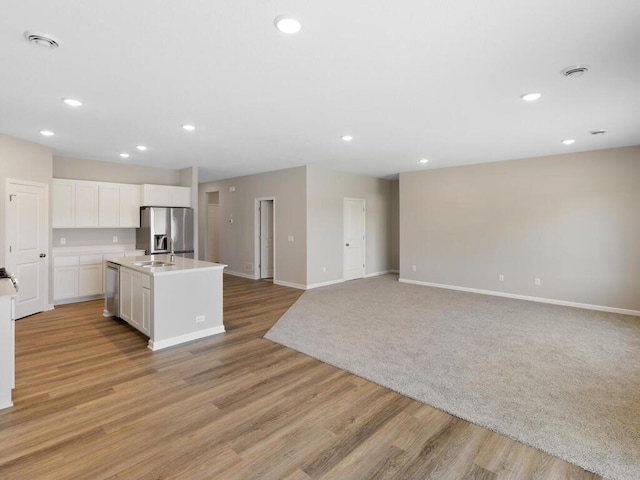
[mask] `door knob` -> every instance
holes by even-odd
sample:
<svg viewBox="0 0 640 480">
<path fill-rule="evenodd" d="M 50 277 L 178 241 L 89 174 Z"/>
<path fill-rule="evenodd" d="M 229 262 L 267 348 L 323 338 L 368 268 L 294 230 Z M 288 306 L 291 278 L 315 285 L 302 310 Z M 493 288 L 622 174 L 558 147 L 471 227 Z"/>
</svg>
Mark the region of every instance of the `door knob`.
<svg viewBox="0 0 640 480">
<path fill-rule="evenodd" d="M 346 245 L 347 247 L 351 245 L 349 244 L 348 242 Z"/>
<path fill-rule="evenodd" d="M 46 254 L 44 253 L 40 253 L 40 258 L 45 258 L 46 256 Z"/>
</svg>

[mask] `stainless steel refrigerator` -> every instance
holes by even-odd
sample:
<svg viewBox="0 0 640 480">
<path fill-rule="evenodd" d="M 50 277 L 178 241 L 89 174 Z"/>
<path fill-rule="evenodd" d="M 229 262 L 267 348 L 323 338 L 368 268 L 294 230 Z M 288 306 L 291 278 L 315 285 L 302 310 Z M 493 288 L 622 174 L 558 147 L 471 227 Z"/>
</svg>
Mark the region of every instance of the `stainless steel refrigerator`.
<svg viewBox="0 0 640 480">
<path fill-rule="evenodd" d="M 171 252 L 171 244 L 173 244 L 173 250 L 175 254 L 189 258 L 194 258 L 194 217 L 192 208 L 140 207 L 140 226 L 137 230 L 136 237 L 136 248 L 145 250 L 146 255 L 165 254 Z"/>
</svg>

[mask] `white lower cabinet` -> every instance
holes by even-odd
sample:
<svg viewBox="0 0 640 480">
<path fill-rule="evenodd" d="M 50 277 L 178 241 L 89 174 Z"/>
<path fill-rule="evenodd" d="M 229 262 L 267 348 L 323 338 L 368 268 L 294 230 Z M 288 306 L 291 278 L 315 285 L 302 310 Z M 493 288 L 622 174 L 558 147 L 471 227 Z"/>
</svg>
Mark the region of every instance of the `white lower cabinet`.
<svg viewBox="0 0 640 480">
<path fill-rule="evenodd" d="M 56 266 L 54 269 L 54 300 L 61 300 L 69 298 L 73 298 L 78 296 L 78 266 Z"/>
<path fill-rule="evenodd" d="M 121 266 L 120 271 L 120 318 L 126 321 L 132 326 L 147 335 L 150 335 L 150 308 L 151 304 L 150 297 L 150 280 L 149 276 Z"/>
</svg>

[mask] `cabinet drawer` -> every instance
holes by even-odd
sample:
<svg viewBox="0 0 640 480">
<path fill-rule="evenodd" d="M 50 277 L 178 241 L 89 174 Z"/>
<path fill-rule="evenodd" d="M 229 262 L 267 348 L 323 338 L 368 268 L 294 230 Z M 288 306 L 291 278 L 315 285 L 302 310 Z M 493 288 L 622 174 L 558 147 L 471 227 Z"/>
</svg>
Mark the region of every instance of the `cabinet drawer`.
<svg viewBox="0 0 640 480">
<path fill-rule="evenodd" d="M 93 265 L 102 264 L 103 262 L 103 255 L 101 254 L 92 254 L 88 255 L 83 255 L 79 257 L 79 264 L 82 265 Z"/>
<path fill-rule="evenodd" d="M 77 266 L 79 263 L 79 256 L 75 255 L 68 255 L 63 256 L 55 256 L 54 261 L 54 266 L 56 267 L 73 266 Z"/>
</svg>

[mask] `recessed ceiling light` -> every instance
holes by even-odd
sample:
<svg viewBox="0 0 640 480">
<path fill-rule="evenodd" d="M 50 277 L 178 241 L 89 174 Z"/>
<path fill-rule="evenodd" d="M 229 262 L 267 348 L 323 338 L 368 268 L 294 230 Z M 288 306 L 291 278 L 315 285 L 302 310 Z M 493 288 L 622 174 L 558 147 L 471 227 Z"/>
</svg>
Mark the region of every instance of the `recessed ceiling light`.
<svg viewBox="0 0 640 480">
<path fill-rule="evenodd" d="M 561 143 L 565 145 L 570 145 L 576 142 L 575 141 L 574 139 L 565 139 L 564 141 L 563 139 Z"/>
<path fill-rule="evenodd" d="M 530 93 L 522 94 L 520 98 L 525 101 L 528 102 L 532 102 L 537 100 L 541 97 L 541 93 L 535 92 Z"/>
<path fill-rule="evenodd" d="M 598 129 L 600 130 L 594 130 L 589 133 L 592 135 L 603 135 L 608 132 L 607 131 L 603 129 Z"/>
<path fill-rule="evenodd" d="M 348 142 L 352 140 L 353 138 L 353 136 L 349 135 L 344 135 L 340 137 L 343 141 Z"/>
<path fill-rule="evenodd" d="M 128 158 L 131 156 L 127 153 L 120 153 L 120 157 L 124 158 Z"/>
<path fill-rule="evenodd" d="M 184 124 L 183 123 L 182 128 L 187 131 L 192 131 L 196 129 L 196 127 L 194 125 Z"/>
<path fill-rule="evenodd" d="M 143 145 L 140 145 L 136 146 L 136 149 L 140 151 L 146 151 L 147 149 L 147 147 Z"/>
<path fill-rule="evenodd" d="M 47 130 L 40 130 L 40 132 L 39 133 L 44 136 L 51 136 L 55 135 L 55 133 L 51 131 Z"/>
<path fill-rule="evenodd" d="M 32 31 L 25 31 L 24 35 L 27 40 L 34 45 L 54 49 L 60 45 L 60 41 L 55 37 L 51 35 L 42 32 Z"/>
<path fill-rule="evenodd" d="M 580 77 L 586 74 L 589 70 L 589 65 L 576 65 L 565 68 L 561 72 L 562 75 L 568 78 L 575 78 Z"/>
<path fill-rule="evenodd" d="M 286 34 L 295 34 L 301 29 L 301 25 L 299 21 L 293 18 L 284 16 L 278 16 L 274 21 L 275 26 L 282 32 Z"/>
<path fill-rule="evenodd" d="M 425 158 L 423 158 L 419 160 L 419 163 L 424 164 L 428 163 L 429 160 Z"/>
<path fill-rule="evenodd" d="M 67 98 L 63 98 L 62 101 L 66 104 L 73 107 L 78 107 L 83 105 L 81 101 L 74 99 Z"/>
</svg>

